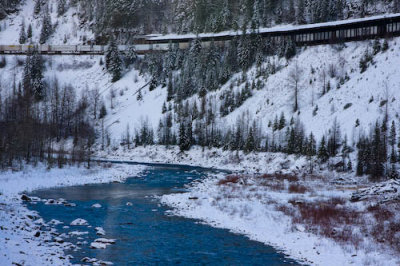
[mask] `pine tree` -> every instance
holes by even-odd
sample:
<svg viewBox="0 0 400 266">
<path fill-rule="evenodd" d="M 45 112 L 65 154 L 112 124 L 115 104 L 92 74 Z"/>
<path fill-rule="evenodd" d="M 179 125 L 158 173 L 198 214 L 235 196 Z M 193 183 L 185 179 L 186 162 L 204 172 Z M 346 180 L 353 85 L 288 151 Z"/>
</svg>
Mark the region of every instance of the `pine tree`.
<svg viewBox="0 0 400 266">
<path fill-rule="evenodd" d="M 33 95 L 36 101 L 41 101 L 44 99 L 45 95 L 45 89 L 43 81 L 43 71 L 44 65 L 43 60 L 41 55 L 37 53 L 34 53 L 31 58 L 30 67 L 30 71 L 31 87 Z"/>
<path fill-rule="evenodd" d="M 229 4 L 228 0 L 224 0 L 223 7 L 222 11 L 221 9 L 220 19 L 221 17 L 221 22 L 223 29 L 226 29 L 231 28 L 231 23 L 232 25 L 231 18 L 231 13 L 229 9 Z"/>
<path fill-rule="evenodd" d="M 142 101 L 143 100 L 142 91 L 141 89 L 140 89 L 137 94 L 137 101 Z"/>
<path fill-rule="evenodd" d="M 286 124 L 286 120 L 283 112 L 282 111 L 281 116 L 279 121 L 279 125 L 278 129 L 281 130 L 285 128 Z"/>
<path fill-rule="evenodd" d="M 299 0 L 298 3 L 297 11 L 296 16 L 296 20 L 297 24 L 304 24 L 306 23 L 305 14 L 305 0 Z"/>
<path fill-rule="evenodd" d="M 32 38 L 32 26 L 30 23 L 27 30 L 27 38 L 30 39 Z"/>
<path fill-rule="evenodd" d="M 318 151 L 318 157 L 323 163 L 327 161 L 329 159 L 329 155 L 326 147 L 326 143 L 325 136 L 323 136 L 320 143 Z"/>
<path fill-rule="evenodd" d="M 106 117 L 107 115 L 107 110 L 105 104 L 103 103 L 100 109 L 99 115 L 99 119 L 102 119 Z"/>
<path fill-rule="evenodd" d="M 172 76 L 169 80 L 167 87 L 167 101 L 170 102 L 174 97 L 173 87 L 172 80 Z"/>
<path fill-rule="evenodd" d="M 238 63 L 242 70 L 246 70 L 250 67 L 250 63 L 251 57 L 250 52 L 249 41 L 246 33 L 247 29 L 247 28 L 245 23 L 242 29 L 242 35 L 239 42 L 239 46 L 237 48 Z"/>
<path fill-rule="evenodd" d="M 389 45 L 387 39 L 385 39 L 382 46 L 382 51 L 384 52 L 388 50 L 389 49 Z"/>
<path fill-rule="evenodd" d="M 112 76 L 112 82 L 114 82 L 118 81 L 121 77 L 122 68 L 121 67 L 122 61 L 120 55 L 120 53 L 118 47 L 115 42 L 114 39 L 111 39 L 109 46 L 106 53 L 106 67 L 109 72 Z"/>
<path fill-rule="evenodd" d="M 391 151 L 390 162 L 393 164 L 397 162 L 397 154 L 395 149 L 396 141 L 396 126 L 394 121 L 392 121 L 390 133 L 389 140 L 389 144 L 391 147 Z"/>
<path fill-rule="evenodd" d="M 247 153 L 251 152 L 255 150 L 255 141 L 254 136 L 253 129 L 254 128 L 250 127 L 248 135 L 246 141 L 244 149 L 245 152 Z"/>
<path fill-rule="evenodd" d="M 382 138 L 381 129 L 378 122 L 376 122 L 372 139 L 371 147 L 372 149 L 371 164 L 372 162 L 372 170 L 371 175 L 374 180 L 377 180 L 383 176 L 384 172 L 384 164 L 386 161 L 386 157 L 384 144 Z"/>
<path fill-rule="evenodd" d="M 41 0 L 36 0 L 35 3 L 34 10 L 34 14 L 37 15 L 40 13 L 41 9 Z"/>
<path fill-rule="evenodd" d="M 52 25 L 51 18 L 47 7 L 42 21 L 42 27 L 40 37 L 40 44 L 44 44 L 50 36 L 52 33 Z"/>
<path fill-rule="evenodd" d="M 25 27 L 25 23 L 23 22 L 21 26 L 21 28 L 19 36 L 19 42 L 20 44 L 24 44 L 26 41 L 27 36 L 26 38 Z"/>
<path fill-rule="evenodd" d="M 58 16 L 60 16 L 64 15 L 64 14 L 66 11 L 66 0 L 58 0 L 57 6 L 57 10 Z"/>
<path fill-rule="evenodd" d="M 379 39 L 378 38 L 374 40 L 373 47 L 373 53 L 374 55 L 378 54 L 381 50 L 381 44 Z"/>
</svg>

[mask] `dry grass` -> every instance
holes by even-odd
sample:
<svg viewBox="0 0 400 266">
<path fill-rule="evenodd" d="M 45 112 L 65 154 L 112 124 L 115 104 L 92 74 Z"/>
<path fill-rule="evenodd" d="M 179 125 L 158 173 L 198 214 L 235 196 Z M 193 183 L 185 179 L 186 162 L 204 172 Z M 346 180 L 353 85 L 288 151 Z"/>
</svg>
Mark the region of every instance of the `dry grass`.
<svg viewBox="0 0 400 266">
<path fill-rule="evenodd" d="M 218 185 L 225 185 L 236 184 L 240 181 L 241 177 L 238 175 L 229 175 L 224 179 L 220 180 L 218 183 Z"/>
<path fill-rule="evenodd" d="M 290 182 L 297 182 L 299 181 L 299 177 L 298 176 L 293 174 L 288 174 L 277 173 L 273 174 L 265 174 L 260 176 L 260 178 L 264 179 L 273 180 L 278 180 L 282 181 L 287 180 Z"/>
<path fill-rule="evenodd" d="M 294 184 L 290 184 L 288 189 L 289 193 L 293 193 L 304 194 L 307 190 L 308 189 L 304 186 L 300 184 L 296 183 Z"/>
<path fill-rule="evenodd" d="M 357 247 L 358 247 L 362 239 L 357 233 L 353 233 L 352 227 L 360 223 L 361 214 L 356 210 L 343 206 L 344 200 L 339 198 L 334 198 L 328 201 L 306 202 L 293 205 L 297 210 L 293 218 L 293 224 L 302 224 L 306 225 L 307 229 L 312 232 L 333 239 L 338 242 L 346 243 L 350 243 Z"/>
</svg>

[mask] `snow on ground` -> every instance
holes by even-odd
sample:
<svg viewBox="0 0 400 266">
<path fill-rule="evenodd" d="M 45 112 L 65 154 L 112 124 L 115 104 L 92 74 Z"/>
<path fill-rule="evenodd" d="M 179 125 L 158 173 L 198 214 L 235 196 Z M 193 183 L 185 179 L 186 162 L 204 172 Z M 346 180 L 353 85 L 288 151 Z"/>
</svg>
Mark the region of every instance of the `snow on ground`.
<svg viewBox="0 0 400 266">
<path fill-rule="evenodd" d="M 333 210 L 339 210 L 347 207 L 346 201 L 351 195 L 349 188 L 336 189 L 331 186 L 326 186 L 326 180 L 321 180 L 314 182 L 307 180 L 308 185 L 314 183 L 315 189 L 310 191 L 298 191 L 290 192 L 290 181 L 284 180 L 280 183 L 264 184 L 272 181 L 261 178 L 247 178 L 231 181 L 234 185 L 222 185 L 225 175 L 209 177 L 201 182 L 194 182 L 187 193 L 166 195 L 161 198 L 162 203 L 174 208 L 172 213 L 187 218 L 198 219 L 212 226 L 231 230 L 232 232 L 245 235 L 251 239 L 273 246 L 292 257 L 308 264 L 323 265 L 382 265 L 383 260 L 385 265 L 398 265 L 400 261 L 397 253 L 385 246 L 372 241 L 370 236 L 361 236 L 362 240 L 355 240 L 360 229 L 357 224 L 342 224 L 334 222 L 325 226 L 332 229 L 333 239 L 315 231 L 320 228 L 298 218 L 296 212 L 290 215 L 285 212 L 291 213 L 292 209 L 297 209 L 289 205 L 306 204 L 302 202 L 316 202 L 317 208 L 321 208 L 319 204 L 325 204 L 336 198 L 345 199 L 339 204 L 333 206 Z M 341 234 L 350 236 L 349 243 L 340 244 L 342 239 Z M 281 191 L 273 187 L 279 184 L 283 186 Z M 356 210 L 348 214 L 352 215 L 360 210 L 352 205 Z M 325 198 L 330 199 L 321 203 L 317 201 Z M 368 212 L 362 219 L 370 219 Z M 341 219 L 341 217 L 333 217 L 332 219 Z M 320 227 L 324 229 L 324 224 Z"/>
<path fill-rule="evenodd" d="M 37 213 L 29 210 L 25 207 L 21 198 L 21 193 L 30 192 L 34 190 L 47 188 L 88 184 L 95 183 L 105 183 L 115 181 L 120 182 L 124 181 L 127 177 L 135 176 L 145 169 L 145 166 L 119 165 L 114 165 L 111 167 L 97 167 L 90 170 L 83 168 L 71 167 L 67 167 L 63 169 L 55 169 L 47 170 L 46 167 L 39 165 L 36 169 L 27 165 L 23 171 L 15 172 L 10 171 L 0 172 L 0 243 L 0 265 L 9 265 L 18 263 L 18 265 L 69 265 L 68 261 L 68 257 L 64 255 L 64 249 L 77 249 L 74 245 L 64 241 L 62 237 L 54 237 L 54 234 L 58 234 L 49 225 L 54 224 L 58 221 L 51 221 L 47 223 L 40 218 Z M 42 232 L 40 227 L 49 228 L 50 232 Z M 75 224 L 81 224 L 81 219 Z"/>
<path fill-rule="evenodd" d="M 100 151 L 96 152 L 96 158 L 108 160 L 137 162 L 144 163 L 160 163 L 197 166 L 207 168 L 213 168 L 223 170 L 257 173 L 274 173 L 275 171 L 294 172 L 307 169 L 307 160 L 303 157 L 298 157 L 281 153 L 254 153 L 246 154 L 242 152 L 237 153 L 214 148 L 209 149 L 196 146 L 192 147 L 190 151 L 181 153 L 178 146 L 172 146 L 168 147 L 155 145 L 156 146 L 139 147 L 132 149 L 127 149 L 121 148 L 114 150 Z M 333 177 L 336 174 L 332 173 Z"/>
<path fill-rule="evenodd" d="M 161 198 L 161 202 L 173 208 L 172 214 L 200 220 L 211 226 L 228 229 L 235 233 L 246 235 L 250 238 L 272 246 L 298 260 L 315 265 L 382 265 L 382 260 L 387 265 L 399 265 L 398 253 L 390 248 L 390 244 L 383 239 L 392 234 L 389 224 L 395 226 L 400 222 L 399 215 L 387 216 L 400 208 L 395 201 L 380 206 L 367 200 L 369 196 L 379 195 L 379 199 L 397 199 L 400 189 L 397 181 L 391 181 L 378 185 L 370 184 L 366 177 L 354 177 L 354 173 L 345 174 L 330 171 L 324 166 L 316 167 L 313 174 L 309 175 L 309 163 L 306 158 L 272 153 L 252 153 L 248 154 L 196 147 L 187 152 L 180 153 L 178 147 L 148 146 L 128 150 L 123 148 L 112 151 L 96 153 L 99 158 L 120 161 L 163 163 L 198 166 L 221 169 L 245 173 L 228 177 L 224 174 L 211 175 L 204 180 L 190 184 L 188 193 L 166 195 Z M 363 202 L 354 201 L 356 195 L 362 195 Z M 388 216 L 385 227 L 381 222 Z M 325 212 L 319 216 L 318 211 Z M 326 225 L 326 220 L 332 221 Z"/>
<path fill-rule="evenodd" d="M 371 125 L 374 125 L 377 120 L 382 120 L 386 106 L 383 102 L 388 98 L 389 102 L 388 109 L 389 119 L 398 122 L 400 103 L 400 96 L 398 88 L 400 87 L 400 68 L 396 66 L 400 59 L 400 38 L 395 38 L 389 42 L 389 50 L 374 56 L 374 64 L 369 66 L 365 73 L 360 73 L 359 62 L 367 49 L 372 54 L 372 45 L 370 41 L 346 43 L 344 47 L 327 45 L 303 48 L 294 59 L 288 62 L 271 58 L 270 61 L 275 63 L 280 69 L 276 74 L 270 75 L 261 90 L 253 92 L 253 96 L 240 107 L 226 117 L 218 121 L 221 125 L 234 124 L 241 115 L 248 113 L 249 119 L 255 119 L 262 124 L 264 132 L 272 130 L 267 128 L 268 122 L 273 122 L 275 117 L 284 113 L 287 121 L 298 117 L 303 124 L 307 135 L 312 131 L 318 140 L 331 129 L 336 118 L 343 135 L 347 135 L 351 145 L 356 141 L 360 133 L 368 133 Z M 289 74 L 296 64 L 301 71 L 299 86 L 299 113 L 293 113 L 294 99 L 294 90 Z M 219 91 L 211 94 L 217 99 L 225 91 L 230 89 L 230 84 L 239 79 L 239 76 L 235 76 Z M 331 90 L 322 96 L 325 75 L 325 84 L 330 83 Z M 255 68 L 248 71 L 249 82 L 255 80 Z M 345 78 L 347 73 L 348 80 L 338 88 L 340 78 Z M 356 127 L 356 119 L 359 119 L 360 126 Z M 329 76 L 332 68 L 334 77 Z"/>
<path fill-rule="evenodd" d="M 67 39 L 68 45 L 74 45 L 83 44 L 85 40 L 94 40 L 94 35 L 89 28 L 87 24 L 81 24 L 78 15 L 77 8 L 71 6 L 63 16 L 58 17 L 57 12 L 57 0 L 48 0 L 50 14 L 52 23 L 55 27 L 53 30 L 54 32 L 47 42 L 48 44 L 57 45 L 66 44 L 63 42 Z M 32 27 L 32 39 L 28 41 L 38 45 L 42 26 L 42 14 L 36 15 L 34 13 L 34 9 L 35 1 L 31 0 L 25 0 L 21 7 L 19 12 L 11 15 L 4 20 L 0 22 L 1 27 L 0 36 L 0 44 L 10 45 L 19 44 L 19 35 L 22 23 L 25 23 L 25 31 L 31 23 Z"/>
</svg>

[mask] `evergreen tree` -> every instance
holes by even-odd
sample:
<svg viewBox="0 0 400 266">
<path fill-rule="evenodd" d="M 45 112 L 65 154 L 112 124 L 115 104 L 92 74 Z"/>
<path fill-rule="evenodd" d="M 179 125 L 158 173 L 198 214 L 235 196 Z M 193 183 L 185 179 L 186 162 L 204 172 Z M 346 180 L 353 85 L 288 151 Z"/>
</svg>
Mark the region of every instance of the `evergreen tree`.
<svg viewBox="0 0 400 266">
<path fill-rule="evenodd" d="M 285 128 L 286 124 L 286 120 L 283 112 L 282 111 L 281 116 L 279 121 L 279 125 L 278 129 L 281 130 Z"/>
<path fill-rule="evenodd" d="M 42 27 L 40 37 L 40 44 L 44 44 L 50 36 L 52 33 L 52 25 L 51 18 L 47 7 L 43 16 L 42 25 Z"/>
<path fill-rule="evenodd" d="M 382 46 L 382 51 L 384 52 L 388 50 L 389 49 L 389 45 L 387 39 L 385 39 Z"/>
<path fill-rule="evenodd" d="M 378 180 L 379 178 L 383 177 L 385 169 L 384 166 L 385 161 L 386 163 L 386 147 L 383 147 L 384 145 L 381 132 L 381 127 L 380 127 L 378 122 L 376 122 L 376 123 L 373 134 L 371 146 L 372 150 L 371 162 L 372 166 L 372 170 L 371 175 L 374 180 Z"/>
<path fill-rule="evenodd" d="M 397 154 L 395 149 L 396 141 L 396 126 L 394 121 L 392 121 L 390 132 L 389 140 L 389 144 L 391 147 L 391 153 L 390 160 L 392 164 L 396 163 L 397 161 Z"/>
<path fill-rule="evenodd" d="M 21 26 L 21 28 L 19 36 L 19 43 L 21 44 L 25 44 L 26 40 L 27 36 L 26 38 L 25 27 L 25 23 L 23 22 Z"/>
<path fill-rule="evenodd" d="M 121 66 L 122 62 L 120 54 L 118 47 L 115 42 L 114 39 L 111 39 L 109 46 L 106 53 L 106 67 L 109 72 L 112 76 L 112 82 L 114 82 L 118 81 L 121 77 L 122 68 Z"/>
<path fill-rule="evenodd" d="M 245 152 L 247 153 L 251 152 L 255 150 L 255 142 L 253 129 L 254 128 L 250 127 L 248 135 L 246 141 L 244 149 Z"/>
<path fill-rule="evenodd" d="M 296 16 L 296 20 L 297 24 L 304 24 L 306 23 L 305 14 L 305 0 L 299 0 L 298 3 L 297 11 Z"/>
<path fill-rule="evenodd" d="M 34 14 L 37 15 L 40 13 L 41 9 L 41 4 L 42 6 L 41 0 L 36 0 L 35 3 L 34 10 Z"/>
<path fill-rule="evenodd" d="M 103 103 L 100 109 L 99 115 L 99 119 L 102 119 L 106 117 L 107 115 L 107 110 L 105 104 Z"/>
<path fill-rule="evenodd" d="M 36 101 L 40 101 L 44 99 L 45 95 L 45 89 L 43 81 L 43 71 L 44 65 L 43 61 L 42 56 L 37 53 L 34 53 L 31 58 L 30 65 L 30 69 L 31 87 L 33 95 Z"/>
<path fill-rule="evenodd" d="M 325 136 L 323 136 L 320 143 L 318 151 L 318 157 L 323 163 L 327 161 L 329 159 L 329 155 L 326 147 L 326 143 Z"/>
<path fill-rule="evenodd" d="M 57 7 L 57 12 L 58 16 L 60 16 L 64 15 L 64 14 L 66 11 L 66 0 L 58 0 Z"/>
<path fill-rule="evenodd" d="M 30 39 L 32 38 L 32 26 L 30 23 L 27 30 L 27 38 Z"/>
</svg>

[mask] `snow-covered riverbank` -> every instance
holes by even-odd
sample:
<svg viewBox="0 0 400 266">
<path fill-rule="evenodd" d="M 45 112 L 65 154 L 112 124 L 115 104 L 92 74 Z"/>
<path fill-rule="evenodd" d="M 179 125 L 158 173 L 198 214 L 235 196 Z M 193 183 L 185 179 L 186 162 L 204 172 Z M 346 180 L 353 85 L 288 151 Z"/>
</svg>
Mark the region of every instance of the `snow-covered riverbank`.
<svg viewBox="0 0 400 266">
<path fill-rule="evenodd" d="M 233 232 L 245 235 L 252 239 L 271 245 L 292 257 L 308 264 L 325 265 L 381 265 L 382 260 L 387 265 L 399 265 L 398 254 L 384 242 L 377 243 L 375 231 L 380 230 L 378 225 L 385 222 L 377 218 L 383 213 L 371 200 L 351 203 L 352 195 L 358 188 L 371 186 L 365 178 L 355 179 L 353 173 L 341 174 L 329 171 L 322 166 L 315 170 L 314 175 L 307 175 L 309 163 L 305 158 L 278 154 L 266 153 L 238 154 L 217 149 L 202 149 L 196 146 L 190 152 L 180 153 L 177 147 L 166 148 L 158 146 L 127 150 L 120 149 L 108 152 L 100 152 L 96 154 L 99 159 L 136 162 L 178 164 L 230 170 L 241 174 L 228 177 L 224 174 L 209 177 L 201 182 L 194 182 L 187 193 L 166 195 L 161 198 L 162 203 L 172 207 L 173 214 L 189 218 L 198 219 L 212 226 L 229 229 Z M 62 251 L 66 248 L 75 248 L 70 243 L 55 243 L 51 231 L 35 237 L 41 226 L 46 226 L 42 219 L 22 205 L 21 193 L 43 188 L 122 181 L 127 177 L 136 175 L 146 167 L 138 165 L 114 165 L 110 168 L 98 168 L 91 170 L 72 168 L 47 170 L 43 167 L 33 168 L 28 167 L 22 172 L 8 172 L 0 174 L 0 218 L 0 239 L 5 241 L 5 245 L 0 246 L 0 261 L 7 264 L 24 262 L 28 265 L 56 265 L 67 264 L 68 259 Z M 331 222 L 320 226 L 326 221 L 309 213 L 317 213 L 321 211 L 334 212 Z M 390 218 L 392 223 L 398 223 L 398 214 Z M 391 226 L 387 221 L 382 231 Z M 394 234 L 393 241 L 399 237 Z"/>
<path fill-rule="evenodd" d="M 279 171 L 287 172 L 304 171 L 308 165 L 307 160 L 303 157 L 298 157 L 281 153 L 254 153 L 246 154 L 241 151 L 237 153 L 230 151 L 225 151 L 221 149 L 213 148 L 192 147 L 190 151 L 181 153 L 178 146 L 173 146 L 167 147 L 158 145 L 142 147 L 131 149 L 120 148 L 116 150 L 98 151 L 96 155 L 98 159 L 130 162 L 187 165 L 199 167 L 210 168 L 239 172 L 260 173 L 269 173 Z"/>
<path fill-rule="evenodd" d="M 235 175 L 228 177 L 222 175 L 210 177 L 201 182 L 194 182 L 188 193 L 166 195 L 162 197 L 161 202 L 173 208 L 172 213 L 176 215 L 200 220 L 214 227 L 228 229 L 235 233 L 246 235 L 251 239 L 273 246 L 292 257 L 308 264 L 327 265 L 399 265 L 398 248 L 399 234 L 397 230 L 399 223 L 398 211 L 400 206 L 398 202 L 392 202 L 382 206 L 374 202 L 349 202 L 357 186 L 333 184 L 323 178 L 314 177 L 314 180 L 290 175 L 283 175 L 277 178 L 270 176 L 239 176 Z M 389 181 L 385 187 L 390 187 L 392 191 L 400 188 L 399 182 Z"/>
<path fill-rule="evenodd" d="M 26 208 L 21 198 L 21 193 L 28 192 L 39 189 L 58 187 L 99 183 L 118 182 L 123 182 L 126 178 L 137 175 L 146 168 L 145 166 L 119 165 L 97 166 L 90 170 L 83 168 L 71 167 L 67 167 L 63 169 L 56 169 L 46 170 L 45 166 L 40 165 L 34 168 L 27 165 L 23 171 L 17 172 L 0 172 L 0 243 L 0 265 L 69 265 L 68 258 L 64 253 L 64 249 L 75 248 L 72 244 L 61 241 L 56 241 L 54 232 L 45 221 L 39 217 L 37 213 L 31 211 Z M 50 230 L 46 232 L 42 231 L 41 228 L 49 228 Z"/>
<path fill-rule="evenodd" d="M 226 169 L 234 172 L 249 173 L 236 180 L 237 176 L 225 183 L 226 175 L 212 176 L 202 182 L 195 182 L 188 193 L 167 195 L 162 197 L 162 202 L 172 208 L 175 215 L 201 220 L 210 225 L 231 230 L 236 233 L 243 234 L 253 239 L 273 246 L 291 256 L 304 262 L 319 265 L 382 265 L 382 260 L 387 265 L 399 265 L 398 253 L 389 245 L 387 240 L 381 241 L 382 236 L 391 232 L 380 228 L 382 213 L 391 213 L 399 207 L 397 203 L 390 203 L 386 209 L 376 208 L 378 202 L 370 201 L 351 203 L 352 196 L 359 188 L 374 186 L 365 178 L 355 177 L 354 173 L 339 173 L 326 169 L 326 165 L 315 167 L 313 176 L 308 175 L 309 163 L 306 158 L 272 153 L 252 153 L 247 155 L 241 152 L 237 154 L 219 149 L 204 149 L 194 146 L 189 152 L 181 153 L 177 147 L 150 146 L 145 148 L 141 147 L 129 150 L 120 149 L 112 151 L 97 153 L 99 157 L 113 160 L 191 165 L 212 168 Z M 399 216 L 395 215 L 386 221 L 385 229 L 399 222 Z M 260 179 L 258 174 L 270 174 Z M 273 176 L 280 176 L 277 180 Z M 381 231 L 381 237 L 377 231 Z"/>
</svg>

